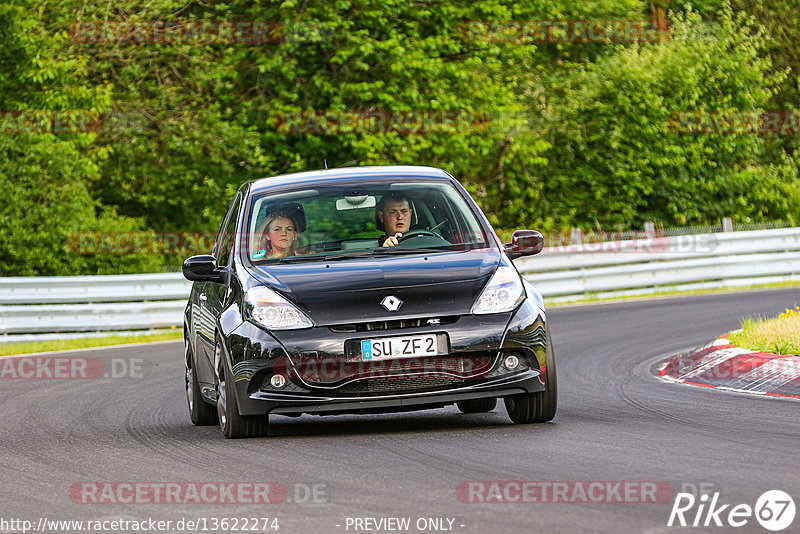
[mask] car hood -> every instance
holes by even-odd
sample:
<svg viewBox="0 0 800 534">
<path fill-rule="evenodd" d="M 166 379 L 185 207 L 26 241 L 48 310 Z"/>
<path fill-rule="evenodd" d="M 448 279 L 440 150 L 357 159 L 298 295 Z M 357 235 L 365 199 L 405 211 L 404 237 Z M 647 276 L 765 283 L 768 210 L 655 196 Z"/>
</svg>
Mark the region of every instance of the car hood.
<svg viewBox="0 0 800 534">
<path fill-rule="evenodd" d="M 257 280 L 280 292 L 303 310 L 319 326 L 378 320 L 387 320 L 469 314 L 476 299 L 501 261 L 500 253 L 493 249 L 481 249 L 470 251 L 445 252 L 426 255 L 395 256 L 309 263 L 252 265 L 247 268 Z M 390 312 L 380 304 L 389 295 L 403 301 L 398 310 Z"/>
</svg>

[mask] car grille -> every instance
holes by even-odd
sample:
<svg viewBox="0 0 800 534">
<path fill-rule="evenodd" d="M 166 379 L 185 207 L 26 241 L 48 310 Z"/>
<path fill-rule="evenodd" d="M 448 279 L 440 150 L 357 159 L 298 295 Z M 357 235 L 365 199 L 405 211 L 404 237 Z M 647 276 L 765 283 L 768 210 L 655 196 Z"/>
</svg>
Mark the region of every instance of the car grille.
<svg viewBox="0 0 800 534">
<path fill-rule="evenodd" d="M 331 331 L 337 333 L 349 333 L 398 329 L 414 328 L 436 326 L 452 324 L 458 320 L 458 316 L 446 316 L 448 317 L 426 318 L 415 318 L 399 320 L 376 321 L 335 325 L 329 326 Z"/>
<path fill-rule="evenodd" d="M 421 378 L 402 380 L 386 378 L 372 379 L 364 379 L 348 383 L 336 389 L 336 393 L 346 395 L 396 393 L 419 392 L 429 390 L 436 390 L 447 387 L 454 387 L 465 383 L 469 380 L 459 378 L 449 377 L 443 377 L 439 378 Z"/>
<path fill-rule="evenodd" d="M 497 355 L 477 355 L 473 354 L 461 357 L 443 356 L 404 359 L 384 360 L 373 362 L 355 362 L 347 359 L 306 361 L 289 372 L 290 377 L 312 388 L 324 388 L 328 393 L 341 394 L 405 392 L 447 387 L 486 376 L 494 366 Z"/>
</svg>

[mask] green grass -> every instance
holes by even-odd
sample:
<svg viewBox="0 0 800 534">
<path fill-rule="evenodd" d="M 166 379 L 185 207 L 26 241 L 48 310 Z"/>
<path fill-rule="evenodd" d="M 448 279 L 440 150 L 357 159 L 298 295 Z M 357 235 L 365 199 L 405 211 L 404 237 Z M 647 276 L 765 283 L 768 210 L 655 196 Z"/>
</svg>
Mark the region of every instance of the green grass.
<svg viewBox="0 0 800 534">
<path fill-rule="evenodd" d="M 770 319 L 748 317 L 741 320 L 741 330 L 729 333 L 728 338 L 733 345 L 751 350 L 786 355 L 800 355 L 800 307 L 783 314 L 779 317 Z"/>
<path fill-rule="evenodd" d="M 178 340 L 183 338 L 183 329 L 176 329 L 172 331 L 145 334 L 125 335 L 115 335 L 104 337 L 93 337 L 70 339 L 22 342 L 18 343 L 0 344 L 0 356 L 3 356 L 41 352 L 82 349 L 103 346 L 140 343 L 169 340 Z"/>
<path fill-rule="evenodd" d="M 749 290 L 768 289 L 800 286 L 800 282 L 776 282 L 768 284 L 761 284 L 729 288 L 715 288 L 691 290 L 673 291 L 654 291 L 651 293 L 640 295 L 611 297 L 601 298 L 589 294 L 584 298 L 567 302 L 549 302 L 545 296 L 544 301 L 547 308 L 577 304 L 619 302 L 670 297 L 699 295 L 745 291 Z"/>
</svg>

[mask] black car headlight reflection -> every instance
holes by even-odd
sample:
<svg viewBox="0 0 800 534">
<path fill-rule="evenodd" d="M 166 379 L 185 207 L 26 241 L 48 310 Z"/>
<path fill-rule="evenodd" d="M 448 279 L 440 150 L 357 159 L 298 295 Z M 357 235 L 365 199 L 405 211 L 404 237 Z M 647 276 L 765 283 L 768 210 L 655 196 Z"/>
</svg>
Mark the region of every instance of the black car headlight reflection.
<svg viewBox="0 0 800 534">
<path fill-rule="evenodd" d="M 313 322 L 300 310 L 277 293 L 266 287 L 255 287 L 246 292 L 244 299 L 246 316 L 258 324 L 270 330 L 285 330 L 309 328 L 314 326 Z"/>
<path fill-rule="evenodd" d="M 523 278 L 522 281 L 527 294 L 528 299 L 541 311 L 541 315 L 544 316 L 545 311 L 545 307 L 543 298 L 541 294 L 536 287 L 531 284 Z"/>
<path fill-rule="evenodd" d="M 473 314 L 491 314 L 511 311 L 521 303 L 525 296 L 522 281 L 517 271 L 511 267 L 501 266 L 497 270 L 471 309 Z"/>
</svg>

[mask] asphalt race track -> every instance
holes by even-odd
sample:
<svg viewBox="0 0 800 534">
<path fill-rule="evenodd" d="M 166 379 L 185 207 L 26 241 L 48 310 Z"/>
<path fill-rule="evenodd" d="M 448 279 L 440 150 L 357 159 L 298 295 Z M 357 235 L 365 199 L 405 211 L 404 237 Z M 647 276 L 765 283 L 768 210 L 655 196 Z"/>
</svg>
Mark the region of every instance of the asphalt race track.
<svg viewBox="0 0 800 534">
<path fill-rule="evenodd" d="M 788 492 L 800 505 L 800 404 L 792 400 L 749 396 L 661 382 L 650 371 L 660 359 L 710 340 L 737 326 L 741 317 L 753 314 L 773 316 L 800 301 L 797 288 L 674 298 L 636 302 L 553 308 L 548 317 L 558 360 L 559 410 L 552 424 L 512 426 L 501 403 L 491 414 L 463 415 L 454 408 L 404 414 L 292 418 L 272 416 L 271 438 L 226 441 L 217 427 L 192 427 L 188 416 L 183 387 L 182 342 L 70 353 L 109 361 L 142 358 L 142 377 L 103 378 L 91 380 L 0 380 L 0 517 L 4 519 L 144 519 L 278 517 L 280 533 L 366 532 L 346 526 L 347 518 L 409 517 L 413 533 L 418 518 L 451 518 L 454 532 L 490 534 L 548 532 L 666 532 L 672 501 L 655 504 L 627 503 L 470 503 L 460 501 L 455 490 L 464 481 L 666 481 L 678 492 L 685 485 L 712 487 L 722 503 L 754 505 L 760 494 L 773 488 Z M 287 502 L 267 505 L 77 504 L 70 499 L 69 487 L 84 482 L 207 482 L 272 481 L 286 486 Z M 753 518 L 739 531 L 767 532 Z M 306 503 L 306 489 L 316 484 L 318 503 Z M 800 516 L 785 532 L 800 531 Z"/>
</svg>

